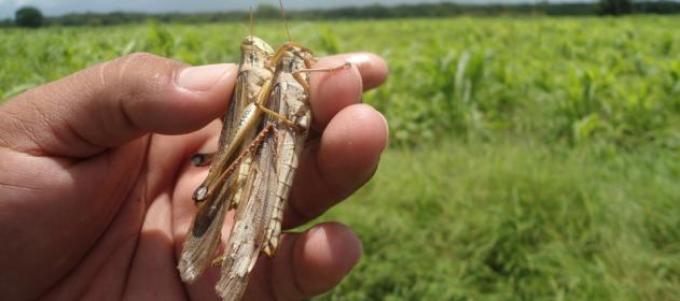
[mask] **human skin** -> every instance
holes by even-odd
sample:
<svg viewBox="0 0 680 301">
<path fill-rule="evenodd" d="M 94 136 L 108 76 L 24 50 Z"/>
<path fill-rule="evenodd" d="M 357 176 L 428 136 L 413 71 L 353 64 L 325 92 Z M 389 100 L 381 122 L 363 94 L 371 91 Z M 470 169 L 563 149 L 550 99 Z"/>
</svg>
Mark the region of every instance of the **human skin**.
<svg viewBox="0 0 680 301">
<path fill-rule="evenodd" d="M 220 271 L 212 267 L 197 282 L 187 285 L 180 280 L 176 267 L 178 255 L 196 209 L 190 195 L 207 173 L 207 167 L 193 167 L 188 160 L 196 152 L 214 151 L 221 126 L 219 119 L 232 93 L 237 73 L 237 65 L 225 64 L 192 67 L 173 60 L 140 53 L 105 62 L 26 92 L 0 105 L 0 293 L 4 300 L 76 300 L 217 300 L 214 287 Z M 313 67 L 322 68 L 353 61 L 352 67 L 335 72 L 312 74 L 310 99 L 314 118 L 313 131 L 302 156 L 284 220 L 284 228 L 290 228 L 304 224 L 339 202 L 361 186 L 371 177 L 387 144 L 387 123 L 380 113 L 361 102 L 362 91 L 381 85 L 387 75 L 387 66 L 381 58 L 367 53 L 355 53 L 323 58 Z M 261 256 L 251 278 L 245 300 L 299 300 L 323 293 L 336 286 L 358 261 L 362 251 L 361 242 L 349 228 L 337 222 L 313 225 L 302 233 L 285 233 L 277 253 L 273 258 Z M 232 222 L 230 213 L 224 226 L 228 230 Z"/>
</svg>

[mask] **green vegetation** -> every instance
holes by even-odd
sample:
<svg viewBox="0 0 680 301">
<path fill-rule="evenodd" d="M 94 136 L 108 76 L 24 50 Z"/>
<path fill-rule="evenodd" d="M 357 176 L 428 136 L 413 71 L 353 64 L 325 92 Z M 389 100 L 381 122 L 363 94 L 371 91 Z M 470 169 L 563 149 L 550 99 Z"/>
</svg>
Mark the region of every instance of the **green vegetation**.
<svg viewBox="0 0 680 301">
<path fill-rule="evenodd" d="M 364 243 L 365 257 L 356 271 L 335 291 L 321 300 L 676 300 L 680 293 L 680 197 L 678 156 L 665 156 L 654 148 L 608 158 L 593 156 L 584 150 L 559 150 L 540 144 L 509 142 L 479 143 L 452 141 L 424 150 L 404 150 L 388 152 L 375 179 L 347 203 L 331 211 L 324 219 L 347 222 L 359 233 Z"/>
<path fill-rule="evenodd" d="M 365 101 L 385 112 L 390 123 L 392 143 L 374 180 L 346 202 L 320 219 L 350 223 L 363 239 L 366 255 L 355 272 L 338 288 L 320 300 L 673 300 L 680 296 L 680 150 L 680 30 L 680 18 L 638 16 L 619 18 L 492 18 L 420 19 L 380 21 L 292 22 L 292 38 L 324 54 L 360 50 L 372 51 L 383 55 L 391 66 L 391 77 L 383 87 L 366 95 Z M 135 51 L 148 51 L 196 64 L 236 61 L 240 39 L 248 31 L 246 23 L 195 25 L 169 25 L 156 23 L 100 28 L 48 28 L 35 31 L 0 29 L 0 97 L 4 99 L 25 89 L 58 78 L 92 64 Z M 255 33 L 277 46 L 286 38 L 278 23 L 259 22 Z"/>
</svg>

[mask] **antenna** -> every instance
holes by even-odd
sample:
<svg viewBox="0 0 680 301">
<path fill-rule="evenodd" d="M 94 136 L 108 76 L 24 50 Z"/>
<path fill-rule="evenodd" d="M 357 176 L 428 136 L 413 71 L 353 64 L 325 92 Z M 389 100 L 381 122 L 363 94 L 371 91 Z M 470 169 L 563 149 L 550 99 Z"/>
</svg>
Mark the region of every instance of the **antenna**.
<svg viewBox="0 0 680 301">
<path fill-rule="evenodd" d="M 249 23 L 250 29 L 249 27 L 250 33 L 250 34 L 251 40 L 254 35 L 254 16 L 252 8 L 252 6 L 250 6 L 249 9 Z"/>
<path fill-rule="evenodd" d="M 280 7 L 281 13 L 284 23 L 286 31 L 288 38 L 289 41 L 293 41 L 292 40 L 290 33 L 290 32 L 286 18 L 286 16 L 283 4 L 282 1 L 284 0 L 279 0 Z"/>
</svg>

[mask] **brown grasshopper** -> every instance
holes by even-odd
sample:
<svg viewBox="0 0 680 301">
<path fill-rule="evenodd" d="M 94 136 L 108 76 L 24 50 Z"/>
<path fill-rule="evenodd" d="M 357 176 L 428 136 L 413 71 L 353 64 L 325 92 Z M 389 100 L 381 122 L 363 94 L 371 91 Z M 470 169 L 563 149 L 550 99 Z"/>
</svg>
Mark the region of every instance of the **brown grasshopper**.
<svg viewBox="0 0 680 301">
<path fill-rule="evenodd" d="M 290 43 L 280 47 L 272 61 L 277 63 L 274 86 L 267 107 L 276 108 L 276 112 L 293 124 L 281 123 L 277 117 L 266 116 L 263 128 L 274 128 L 266 137 L 262 146 L 256 154 L 252 162 L 244 194 L 245 203 L 237 208 L 235 219 L 235 223 L 228 241 L 222 266 L 223 273 L 216 288 L 224 300 L 239 300 L 247 287 L 247 278 L 261 251 L 272 257 L 279 243 L 282 217 L 300 155 L 310 128 L 312 119 L 309 103 L 309 88 L 307 72 L 313 71 L 309 68 L 314 61 L 310 50 Z"/>
<path fill-rule="evenodd" d="M 205 165 L 212 161 L 208 176 L 196 190 L 193 197 L 200 208 L 195 218 L 183 248 L 178 267 L 182 279 L 189 282 L 194 281 L 207 267 L 211 261 L 216 249 L 220 242 L 220 234 L 226 211 L 239 200 L 228 192 L 238 193 L 245 177 L 240 171 L 237 178 L 225 175 L 225 171 L 233 162 L 238 154 L 244 150 L 243 146 L 253 139 L 253 134 L 258 122 L 257 109 L 252 107 L 263 97 L 263 88 L 271 84 L 273 72 L 268 66 L 268 57 L 272 55 L 274 51 L 267 43 L 253 36 L 248 36 L 241 44 L 242 55 L 234 95 L 227 111 L 224 116 L 223 125 L 218 144 L 218 151 L 214 154 L 199 154 L 192 157 L 192 162 L 198 166 Z M 245 160 L 244 167 L 249 163 Z"/>
<path fill-rule="evenodd" d="M 189 237 L 185 243 L 178 267 L 183 281 L 193 282 L 211 262 L 221 265 L 221 277 L 215 289 L 224 300 L 240 300 L 247 286 L 248 277 L 261 251 L 272 257 L 278 245 L 283 212 L 298 163 L 312 120 L 309 104 L 309 72 L 328 72 L 349 66 L 349 62 L 335 68 L 321 69 L 310 69 L 315 60 L 310 50 L 291 42 L 285 44 L 275 52 L 262 40 L 249 36 L 242 45 L 242 56 L 234 99 L 230 105 L 230 111 L 226 113 L 217 153 L 213 155 L 196 155 L 191 160 L 197 165 L 205 165 L 207 161 L 213 161 L 207 178 L 196 190 L 193 197 L 200 207 L 189 232 Z M 236 207 L 233 227 L 223 255 L 216 260 L 212 259 L 220 242 L 220 234 L 226 210 Z"/>
</svg>

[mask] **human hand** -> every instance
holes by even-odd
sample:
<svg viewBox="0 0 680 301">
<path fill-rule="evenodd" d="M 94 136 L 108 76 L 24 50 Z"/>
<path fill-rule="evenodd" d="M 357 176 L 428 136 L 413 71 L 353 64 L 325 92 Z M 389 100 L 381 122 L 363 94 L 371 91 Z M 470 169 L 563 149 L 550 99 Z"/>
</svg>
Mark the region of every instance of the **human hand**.
<svg viewBox="0 0 680 301">
<path fill-rule="evenodd" d="M 218 299 L 213 289 L 219 273 L 213 268 L 195 283 L 188 286 L 181 281 L 176 268 L 178 255 L 196 209 L 190 195 L 207 173 L 207 168 L 195 168 L 188 163 L 195 152 L 215 150 L 221 124 L 216 119 L 222 114 L 234 86 L 238 66 L 230 64 L 189 67 L 181 63 L 147 54 L 134 54 L 89 68 L 22 94 L 0 106 L 0 242 L 0 294 L 7 300 L 47 299 L 62 300 L 84 299 L 199 300 Z M 332 73 L 312 75 L 310 100 L 314 117 L 314 130 L 301 159 L 284 222 L 286 228 L 298 226 L 314 218 L 356 190 L 372 176 L 387 141 L 387 125 L 379 112 L 360 102 L 362 89 L 370 89 L 383 82 L 388 70 L 383 60 L 370 53 L 326 57 L 316 67 L 333 66 L 348 60 L 354 63 L 352 68 Z M 271 259 L 261 256 L 253 273 L 245 299 L 250 300 L 298 300 L 323 293 L 339 283 L 361 256 L 361 242 L 351 230 L 337 223 L 315 225 L 304 233 L 285 233 L 276 256 Z M 224 227 L 232 227 L 229 216 Z"/>
</svg>

